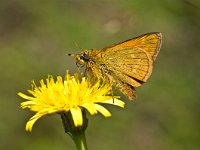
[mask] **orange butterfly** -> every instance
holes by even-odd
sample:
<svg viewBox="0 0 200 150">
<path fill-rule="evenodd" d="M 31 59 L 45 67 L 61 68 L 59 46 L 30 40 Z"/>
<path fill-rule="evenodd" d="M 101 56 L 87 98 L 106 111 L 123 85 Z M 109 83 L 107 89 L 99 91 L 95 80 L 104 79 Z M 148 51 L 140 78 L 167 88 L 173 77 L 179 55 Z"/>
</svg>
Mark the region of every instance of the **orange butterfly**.
<svg viewBox="0 0 200 150">
<path fill-rule="evenodd" d="M 107 80 L 111 86 L 114 85 L 124 94 L 130 99 L 134 99 L 136 94 L 135 87 L 139 87 L 143 83 L 147 81 L 150 76 L 152 72 L 153 64 L 159 52 L 161 44 L 162 38 L 161 33 L 157 32 L 151 32 L 153 33 L 148 33 L 131 39 L 114 45 L 112 46 L 106 47 L 100 50 L 95 49 L 89 50 L 84 50 L 82 54 L 76 54 L 77 65 L 86 65 L 86 71 L 99 79 L 103 80 Z"/>
</svg>

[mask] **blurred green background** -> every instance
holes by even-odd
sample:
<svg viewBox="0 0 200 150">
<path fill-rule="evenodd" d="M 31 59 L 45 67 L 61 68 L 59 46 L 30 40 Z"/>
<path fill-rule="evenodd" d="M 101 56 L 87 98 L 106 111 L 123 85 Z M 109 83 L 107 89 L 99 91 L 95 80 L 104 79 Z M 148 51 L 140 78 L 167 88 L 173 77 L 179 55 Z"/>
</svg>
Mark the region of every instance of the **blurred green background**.
<svg viewBox="0 0 200 150">
<path fill-rule="evenodd" d="M 60 118 L 57 114 L 39 119 L 34 126 L 33 130 L 30 134 L 24 130 L 26 121 L 34 114 L 28 110 L 20 110 L 20 103 L 24 100 L 17 96 L 17 91 L 26 92 L 26 90 L 31 88 L 30 84 L 33 79 L 37 81 L 43 78 L 46 78 L 48 74 L 57 75 L 64 75 L 66 69 L 70 69 L 70 73 L 77 71 L 74 58 L 67 56 L 67 53 L 79 53 L 81 48 L 77 48 L 74 43 L 76 43 L 82 48 L 102 48 L 131 38 L 149 32 L 157 31 L 163 33 L 163 44 L 159 55 L 154 65 L 154 70 L 152 75 L 148 82 L 138 89 L 138 97 L 136 101 L 129 101 L 122 96 L 126 103 L 125 109 L 121 109 L 111 106 L 106 107 L 112 112 L 112 117 L 106 119 L 100 115 L 94 116 L 89 116 L 89 126 L 86 132 L 89 150 L 193 150 L 200 150 L 200 144 L 200 74 L 200 0 L 156 0 L 152 1 L 138 0 L 100 0 L 96 1 L 88 0 L 8 0 L 0 0 L 0 121 L 0 149 L 41 150 L 75 150 L 75 146 L 69 137 L 64 132 Z"/>
</svg>

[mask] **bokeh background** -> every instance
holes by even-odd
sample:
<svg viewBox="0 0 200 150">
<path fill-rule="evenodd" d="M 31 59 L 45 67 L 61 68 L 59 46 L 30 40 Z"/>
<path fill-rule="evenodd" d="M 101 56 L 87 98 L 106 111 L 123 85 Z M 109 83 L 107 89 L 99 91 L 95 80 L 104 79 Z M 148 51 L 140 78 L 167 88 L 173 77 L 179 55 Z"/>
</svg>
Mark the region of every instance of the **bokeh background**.
<svg viewBox="0 0 200 150">
<path fill-rule="evenodd" d="M 0 0 L 0 149 L 41 150 L 75 150 L 75 146 L 71 139 L 64 132 L 60 117 L 56 115 L 49 116 L 39 119 L 34 126 L 33 130 L 30 134 L 24 130 L 26 121 L 34 114 L 27 110 L 20 110 L 20 103 L 24 100 L 17 96 L 17 91 L 26 92 L 26 90 L 31 88 L 30 84 L 33 79 L 37 81 L 43 78 L 46 78 L 48 74 L 64 76 L 66 69 L 70 69 L 71 74 L 77 70 L 74 58 L 67 56 L 67 53 L 79 53 L 81 49 L 102 48 L 131 38 L 149 32 L 157 31 L 163 33 L 163 45 L 154 66 L 153 74 L 146 84 L 137 89 L 138 97 L 136 101 L 128 101 L 123 95 L 122 98 L 126 103 L 125 109 L 120 109 L 112 106 L 107 108 L 114 114 L 111 118 L 105 118 L 100 115 L 94 116 L 89 116 L 89 126 L 86 132 L 89 150 L 193 150 L 200 150 L 200 59 L 200 0 L 156 0 L 152 1 L 140 0 L 99 0 L 95 1 L 89 0 L 8 0 Z"/>
</svg>

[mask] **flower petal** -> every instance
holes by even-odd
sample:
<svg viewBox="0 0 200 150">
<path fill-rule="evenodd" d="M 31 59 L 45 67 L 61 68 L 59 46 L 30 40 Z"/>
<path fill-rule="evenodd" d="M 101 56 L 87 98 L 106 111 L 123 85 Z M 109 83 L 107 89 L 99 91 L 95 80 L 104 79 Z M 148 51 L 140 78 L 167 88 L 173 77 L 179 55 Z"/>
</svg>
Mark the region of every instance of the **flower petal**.
<svg viewBox="0 0 200 150">
<path fill-rule="evenodd" d="M 75 107 L 77 108 L 72 108 L 70 109 L 74 123 L 75 126 L 81 126 L 83 123 L 82 111 L 81 110 L 79 107 Z"/>
<path fill-rule="evenodd" d="M 92 115 L 97 114 L 97 111 L 94 105 L 95 104 L 92 104 L 86 103 L 81 106 L 85 108 L 89 111 L 89 113 Z"/>
<path fill-rule="evenodd" d="M 118 99 L 115 98 L 113 99 L 106 100 L 100 103 L 105 103 L 114 105 L 124 108 L 125 103 L 122 101 Z"/>
<path fill-rule="evenodd" d="M 24 109 L 25 108 L 29 108 L 36 104 L 38 104 L 33 101 L 26 101 L 21 103 L 21 107 Z"/>
<path fill-rule="evenodd" d="M 34 124 L 38 119 L 44 115 L 46 114 L 37 113 L 32 117 L 30 118 L 26 125 L 26 131 L 30 131 L 31 133 L 32 129 L 32 128 Z"/>
<path fill-rule="evenodd" d="M 31 101 L 34 101 L 36 98 L 29 96 L 26 95 L 20 92 L 19 91 L 18 95 L 23 98 Z"/>
<path fill-rule="evenodd" d="M 96 109 L 103 115 L 106 117 L 110 117 L 111 115 L 111 114 L 107 109 L 102 106 L 98 104 L 94 104 Z"/>
</svg>

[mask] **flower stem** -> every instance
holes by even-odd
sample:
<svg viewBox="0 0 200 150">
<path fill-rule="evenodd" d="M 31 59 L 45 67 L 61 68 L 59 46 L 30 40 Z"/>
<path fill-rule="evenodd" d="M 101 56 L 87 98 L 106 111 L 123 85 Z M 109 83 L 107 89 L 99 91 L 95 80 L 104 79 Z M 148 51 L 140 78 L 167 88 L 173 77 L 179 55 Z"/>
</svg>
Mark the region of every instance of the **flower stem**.
<svg viewBox="0 0 200 150">
<path fill-rule="evenodd" d="M 86 117 L 86 113 L 83 109 L 82 113 L 83 119 L 83 125 L 78 127 L 75 126 L 70 112 L 64 112 L 60 113 L 62 120 L 65 131 L 73 140 L 77 148 L 77 150 L 86 150 L 88 149 L 87 146 L 85 135 L 85 131 L 87 127 L 88 123 L 88 121 Z"/>
<path fill-rule="evenodd" d="M 77 148 L 77 150 L 88 150 L 85 136 L 84 132 L 76 132 L 78 133 L 74 133 L 72 134 L 72 138 Z"/>
</svg>

